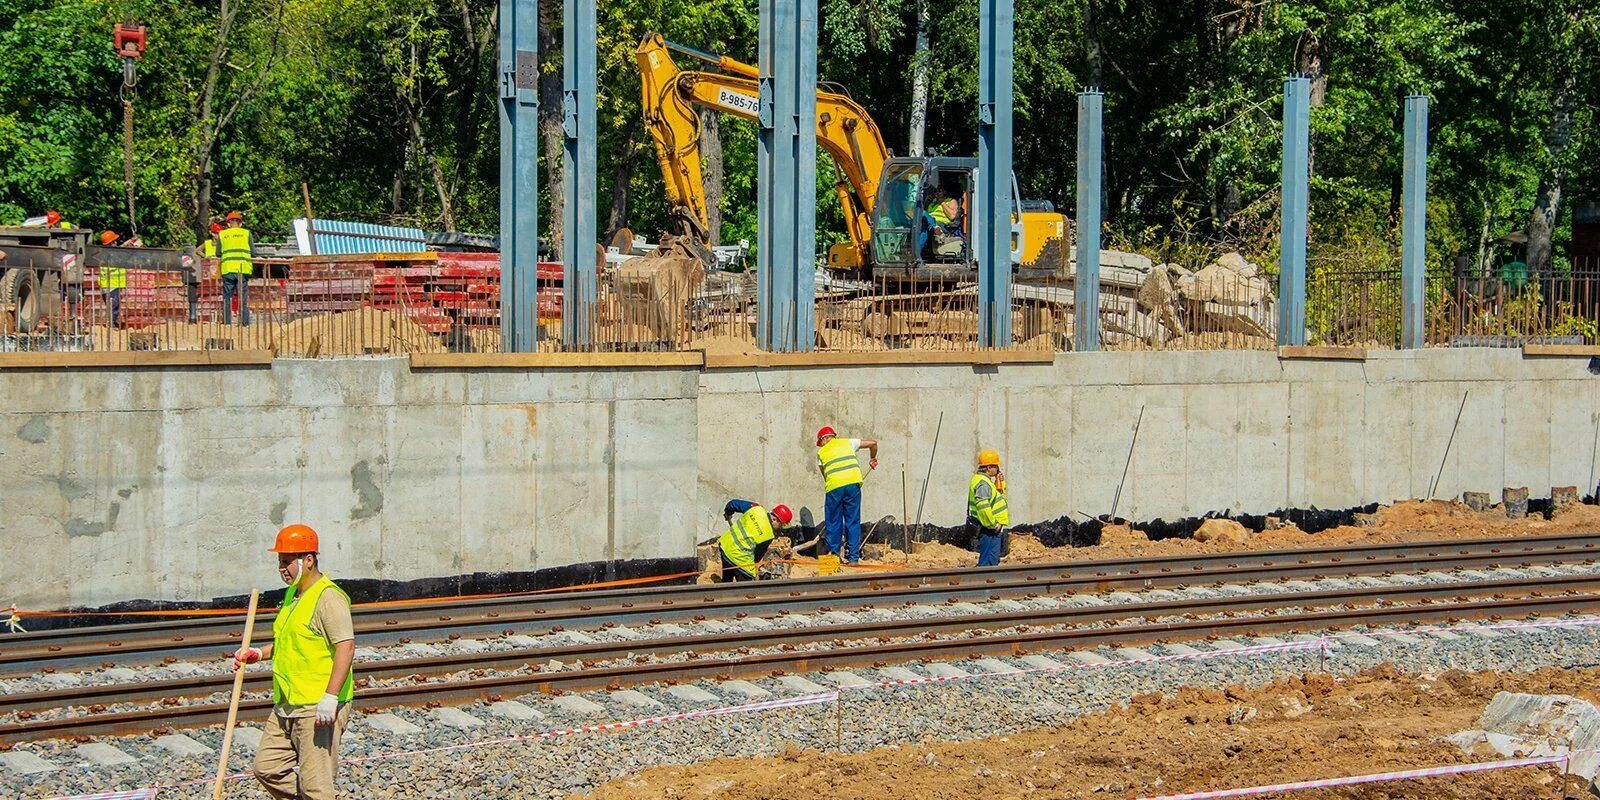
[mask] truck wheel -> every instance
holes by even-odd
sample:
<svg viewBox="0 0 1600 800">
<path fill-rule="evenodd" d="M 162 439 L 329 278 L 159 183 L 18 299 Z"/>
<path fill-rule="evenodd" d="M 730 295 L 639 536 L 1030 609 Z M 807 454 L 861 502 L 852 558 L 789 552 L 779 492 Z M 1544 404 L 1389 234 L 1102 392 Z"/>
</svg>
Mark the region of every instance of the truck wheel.
<svg viewBox="0 0 1600 800">
<path fill-rule="evenodd" d="M 41 308 L 37 288 L 37 277 L 31 269 L 21 268 L 14 268 L 7 271 L 4 277 L 0 279 L 0 306 L 8 309 L 14 321 L 14 329 L 19 332 L 26 333 L 32 332 L 38 324 Z"/>
</svg>

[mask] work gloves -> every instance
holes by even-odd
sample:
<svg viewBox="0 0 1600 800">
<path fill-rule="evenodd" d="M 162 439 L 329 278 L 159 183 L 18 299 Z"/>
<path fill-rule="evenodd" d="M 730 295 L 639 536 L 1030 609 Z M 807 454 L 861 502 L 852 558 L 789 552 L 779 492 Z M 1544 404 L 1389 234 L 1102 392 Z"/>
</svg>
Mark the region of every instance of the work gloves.
<svg viewBox="0 0 1600 800">
<path fill-rule="evenodd" d="M 869 470 L 876 470 L 878 466 L 878 459 L 872 458 L 869 462 Z"/>
<path fill-rule="evenodd" d="M 330 725 L 334 723 L 338 709 L 338 698 L 336 694 L 325 693 L 317 705 L 316 710 L 317 725 Z"/>
<path fill-rule="evenodd" d="M 262 656 L 262 650 L 256 647 L 238 649 L 233 655 L 234 669 L 237 670 L 248 664 L 253 664 L 259 662 Z"/>
</svg>

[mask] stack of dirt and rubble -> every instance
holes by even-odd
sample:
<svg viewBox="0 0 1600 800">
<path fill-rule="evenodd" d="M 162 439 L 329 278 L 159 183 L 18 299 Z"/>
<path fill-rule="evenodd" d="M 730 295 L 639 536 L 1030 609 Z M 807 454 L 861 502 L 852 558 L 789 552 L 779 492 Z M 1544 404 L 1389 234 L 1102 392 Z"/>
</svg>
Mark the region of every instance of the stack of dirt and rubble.
<svg viewBox="0 0 1600 800">
<path fill-rule="evenodd" d="M 654 768 L 614 780 L 585 796 L 601 800 L 657 798 L 740 800 L 827 797 L 867 800 L 984 797 L 1092 798 L 1165 795 L 1474 763 L 1495 758 L 1465 752 L 1453 741 L 1462 730 L 1475 727 L 1499 693 L 1582 694 L 1600 678 L 1600 669 L 1545 669 L 1527 674 L 1481 673 L 1404 674 L 1388 666 L 1339 679 L 1323 674 L 1280 680 L 1256 689 L 1237 684 L 1222 690 L 1183 688 L 1170 695 L 1140 694 L 1107 712 L 1083 717 L 1068 725 L 973 741 L 879 748 L 863 753 L 821 753 L 791 749 L 776 757 L 726 760 Z M 1395 800 L 1424 797 L 1445 800 L 1578 797 L 1588 781 L 1545 766 L 1295 793 L 1309 800 Z"/>
</svg>

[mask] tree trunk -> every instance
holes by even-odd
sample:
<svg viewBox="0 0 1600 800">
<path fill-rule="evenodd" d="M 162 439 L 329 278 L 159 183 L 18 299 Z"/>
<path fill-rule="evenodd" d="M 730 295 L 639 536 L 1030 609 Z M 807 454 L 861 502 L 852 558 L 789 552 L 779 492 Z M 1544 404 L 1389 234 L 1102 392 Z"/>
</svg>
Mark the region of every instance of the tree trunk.
<svg viewBox="0 0 1600 800">
<path fill-rule="evenodd" d="M 1541 177 L 1533 210 L 1528 224 L 1526 261 L 1530 278 L 1536 278 L 1549 272 L 1553 256 L 1552 234 L 1560 209 L 1564 180 L 1563 156 L 1572 140 L 1572 98 L 1575 90 L 1573 73 L 1566 69 L 1566 75 L 1559 79 L 1553 104 L 1552 116 L 1545 133 L 1545 143 L 1549 156 L 1550 166 Z"/>
<path fill-rule="evenodd" d="M 707 109 L 700 112 L 700 132 L 699 143 L 702 161 L 704 191 L 708 222 L 706 245 L 715 247 L 721 243 L 720 239 L 722 220 L 721 202 L 724 194 L 724 163 L 719 124 L 719 112 Z"/>
<path fill-rule="evenodd" d="M 1086 56 L 1089 88 L 1100 89 L 1103 85 L 1103 60 L 1102 47 L 1098 25 L 1098 0 L 1087 0 L 1085 11 Z"/>
<path fill-rule="evenodd" d="M 629 192 L 633 168 L 638 150 L 637 144 L 629 137 L 624 143 L 617 157 L 612 178 L 611 205 L 606 231 L 606 241 L 610 241 L 619 231 L 627 226 Z"/>
<path fill-rule="evenodd" d="M 429 165 L 433 178 L 441 210 L 441 217 L 445 230 L 453 232 L 457 230 L 449 186 L 439 158 L 428 147 L 424 132 L 411 105 L 407 102 L 405 106 L 412 137 L 416 144 L 417 151 Z"/>
<path fill-rule="evenodd" d="M 925 153 L 925 136 L 928 107 L 931 60 L 929 28 L 932 23 L 928 0 L 916 0 L 916 14 L 915 43 L 908 150 L 909 156 L 920 157 Z"/>
<path fill-rule="evenodd" d="M 1319 35 L 1319 30 L 1324 21 L 1316 18 L 1302 36 L 1297 59 L 1297 67 L 1300 74 L 1310 79 L 1309 98 L 1311 108 L 1319 108 L 1325 104 L 1327 85 L 1327 76 L 1325 67 L 1327 56 L 1325 40 Z M 1308 141 L 1307 156 L 1308 174 L 1315 175 L 1316 151 L 1316 140 L 1314 136 Z"/>
<path fill-rule="evenodd" d="M 208 60 L 207 69 L 198 100 L 197 125 L 200 133 L 194 149 L 194 214 L 193 227 L 197 242 L 208 236 L 211 216 L 211 185 L 209 172 L 216 138 L 218 133 L 214 108 L 215 96 L 221 73 L 221 67 L 228 50 L 228 40 L 237 9 L 229 0 L 221 0 L 219 12 L 217 34 Z"/>
<path fill-rule="evenodd" d="M 562 217 L 564 210 L 564 132 L 562 121 L 563 74 L 560 68 L 553 70 L 542 70 L 539 82 L 540 110 L 540 137 L 545 160 L 546 180 L 550 198 L 550 207 L 547 225 L 549 245 L 553 253 L 559 253 L 562 243 Z M 561 30 L 557 22 L 561 17 L 560 0 L 539 0 L 539 15 L 538 49 L 542 63 L 549 61 L 552 53 L 560 53 Z"/>
</svg>

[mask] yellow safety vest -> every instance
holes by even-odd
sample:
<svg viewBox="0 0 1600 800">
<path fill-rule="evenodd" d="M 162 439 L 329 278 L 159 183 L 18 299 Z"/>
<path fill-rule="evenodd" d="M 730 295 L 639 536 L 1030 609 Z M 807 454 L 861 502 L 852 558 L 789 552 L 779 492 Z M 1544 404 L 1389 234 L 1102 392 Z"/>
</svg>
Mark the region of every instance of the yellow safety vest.
<svg viewBox="0 0 1600 800">
<path fill-rule="evenodd" d="M 253 268 L 250 231 L 242 227 L 237 228 L 227 228 L 219 233 L 221 256 L 219 274 L 226 275 L 235 273 L 247 275 L 253 273 Z"/>
<path fill-rule="evenodd" d="M 298 601 L 294 601 L 295 587 L 290 587 L 273 625 L 273 702 L 299 706 L 316 705 L 324 695 L 333 672 L 334 647 L 310 625 L 322 591 L 331 589 L 349 597 L 324 574 Z M 339 702 L 348 702 L 353 696 L 353 667 L 338 695 Z"/>
<path fill-rule="evenodd" d="M 728 560 L 753 577 L 757 576 L 757 567 L 754 555 L 756 549 L 760 544 L 772 541 L 776 537 L 766 508 L 756 505 L 734 520 L 733 524 L 719 537 L 719 547 Z"/>
<path fill-rule="evenodd" d="M 126 268 L 102 267 L 99 274 L 99 282 L 102 289 L 107 291 L 125 289 L 127 285 L 127 272 Z"/>
<path fill-rule="evenodd" d="M 217 243 L 215 238 L 208 237 L 201 247 L 201 253 L 203 257 L 210 258 L 217 258 Z"/>
<path fill-rule="evenodd" d="M 836 436 L 818 448 L 819 463 L 822 469 L 825 483 L 825 490 L 830 491 L 842 487 L 863 482 L 863 474 L 850 439 Z"/>
<path fill-rule="evenodd" d="M 1009 525 L 1008 503 L 1004 494 L 996 485 L 993 479 L 981 472 L 974 475 L 969 485 L 968 517 L 977 520 L 980 526 L 993 529 Z M 985 500 L 978 499 L 978 487 L 987 484 L 990 490 L 989 498 Z"/>
<path fill-rule="evenodd" d="M 949 226 L 954 220 L 954 216 L 946 210 L 946 205 L 954 202 L 950 200 L 945 200 L 934 205 L 929 211 L 930 217 L 937 223 L 942 226 Z"/>
</svg>

